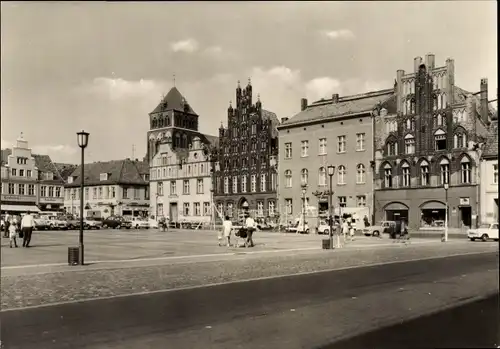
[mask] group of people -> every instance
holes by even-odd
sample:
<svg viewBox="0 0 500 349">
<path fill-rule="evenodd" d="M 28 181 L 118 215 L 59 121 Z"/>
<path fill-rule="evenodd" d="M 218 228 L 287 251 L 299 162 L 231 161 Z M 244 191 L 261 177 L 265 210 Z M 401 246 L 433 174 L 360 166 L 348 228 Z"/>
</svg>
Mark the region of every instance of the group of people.
<svg viewBox="0 0 500 349">
<path fill-rule="evenodd" d="M 247 214 L 244 224 L 235 234 L 236 237 L 243 238 L 245 241 L 244 247 L 254 247 L 253 234 L 256 229 L 256 224 L 254 219 Z M 223 236 L 227 247 L 231 246 L 230 240 L 233 227 L 232 223 L 229 216 L 225 216 L 222 226 L 222 230 L 219 231 L 218 239 L 219 241 L 219 246 L 223 246 L 222 242 Z"/>
<path fill-rule="evenodd" d="M 28 248 L 31 241 L 32 233 L 34 225 L 34 220 L 32 216 L 29 211 L 21 218 L 20 222 L 17 218 L 17 216 L 10 215 L 7 212 L 4 219 L 4 238 L 9 238 L 9 244 L 11 249 L 14 246 L 18 248 L 17 239 L 22 237 L 23 241 L 22 246 Z"/>
</svg>

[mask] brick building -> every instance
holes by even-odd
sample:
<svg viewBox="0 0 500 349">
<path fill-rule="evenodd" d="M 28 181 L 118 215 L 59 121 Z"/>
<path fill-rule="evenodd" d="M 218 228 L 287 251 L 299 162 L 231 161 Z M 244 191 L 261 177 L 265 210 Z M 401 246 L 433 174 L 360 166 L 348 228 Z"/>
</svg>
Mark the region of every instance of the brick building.
<svg viewBox="0 0 500 349">
<path fill-rule="evenodd" d="M 444 66 L 435 66 L 435 56 L 428 53 L 423 61 L 421 57 L 415 58 L 413 70 L 406 74 L 404 70 L 398 70 L 394 88 L 395 105 L 377 109 L 375 119 L 375 215 L 378 220 L 391 220 L 406 219 L 411 229 L 432 228 L 443 225 L 445 218 L 445 204 L 447 195 L 449 208 L 449 226 L 458 228 L 476 224 L 479 202 L 479 173 L 478 169 L 481 146 L 485 141 L 488 134 L 487 127 L 493 112 L 489 106 L 487 98 L 488 90 L 487 79 L 481 79 L 480 92 L 473 94 L 462 89 L 455 85 L 455 75 L 454 60 L 448 58 Z M 445 182 L 450 184 L 446 194 L 444 187 Z"/>
<path fill-rule="evenodd" d="M 252 99 L 252 87 L 250 81 L 244 90 L 240 87 L 239 82 L 236 91 L 236 105 L 234 109 L 230 103 L 227 113 L 227 127 L 220 126 L 219 133 L 218 160 L 214 165 L 214 199 L 219 213 L 226 214 L 235 219 L 248 211 L 257 218 L 275 217 L 276 207 L 276 160 L 278 153 L 278 141 L 277 126 L 279 122 L 275 113 L 262 109 L 262 104 L 258 96 L 254 105 Z"/>
</svg>

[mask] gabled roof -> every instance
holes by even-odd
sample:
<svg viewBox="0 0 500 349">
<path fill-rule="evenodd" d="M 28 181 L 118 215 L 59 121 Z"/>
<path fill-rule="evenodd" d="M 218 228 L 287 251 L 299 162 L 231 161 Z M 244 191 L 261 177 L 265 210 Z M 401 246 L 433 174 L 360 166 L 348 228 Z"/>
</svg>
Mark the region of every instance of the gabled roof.
<svg viewBox="0 0 500 349">
<path fill-rule="evenodd" d="M 457 86 L 455 86 L 454 89 L 454 103 L 456 104 L 461 103 L 465 103 L 467 96 L 473 94 Z M 481 115 L 481 111 L 480 96 L 476 94 L 476 95 L 471 96 L 476 99 L 476 112 L 480 115 Z M 493 118 L 497 115 L 497 111 L 491 103 L 489 103 L 488 106 L 489 111 L 489 115 L 492 119 Z"/>
<path fill-rule="evenodd" d="M 68 177 L 71 175 L 78 166 L 79 165 L 70 164 L 58 163 L 54 163 L 55 166 L 61 178 L 66 182 L 67 182 Z"/>
<path fill-rule="evenodd" d="M 38 175 L 41 182 L 48 183 L 55 183 L 62 184 L 63 180 L 58 170 L 52 161 L 49 155 L 32 154 L 32 155 L 35 160 L 35 165 L 38 170 Z M 53 179 L 43 179 L 42 173 L 53 173 Z"/>
<path fill-rule="evenodd" d="M 143 165 L 137 165 L 138 162 L 127 159 L 123 160 L 116 160 L 104 162 L 96 162 L 84 165 L 84 185 L 109 185 L 113 184 L 134 185 L 147 185 L 147 182 L 143 179 L 140 168 Z M 80 186 L 81 178 L 81 170 L 79 165 L 71 175 L 74 179 L 72 183 L 65 184 L 68 187 L 75 187 Z M 108 173 L 108 179 L 103 181 L 100 180 L 100 173 Z"/>
<path fill-rule="evenodd" d="M 394 95 L 394 89 L 388 89 L 377 91 L 350 96 L 340 97 L 338 103 L 332 103 L 332 99 L 318 101 L 309 106 L 303 111 L 300 112 L 280 125 L 286 126 L 320 119 L 330 117 L 339 117 L 358 114 L 365 112 L 370 112 L 375 106 L 388 100 Z"/>
<path fill-rule="evenodd" d="M 210 144 L 209 145 L 217 147 L 219 143 L 219 137 L 211 135 L 205 134 L 200 134 L 205 137 L 206 141 Z"/>
<path fill-rule="evenodd" d="M 148 162 L 144 161 L 134 161 L 138 170 L 141 175 L 148 174 L 149 174 L 149 166 Z"/>
<path fill-rule="evenodd" d="M 489 130 L 488 138 L 482 155 L 484 159 L 485 158 L 498 158 L 498 120 L 493 120 L 490 125 L 488 130 Z"/>
<path fill-rule="evenodd" d="M 278 118 L 277 115 L 273 112 L 263 109 L 262 110 L 262 119 L 265 120 L 271 120 L 272 128 L 272 137 L 277 137 L 278 133 L 278 132 L 277 128 L 280 123 Z"/>
<path fill-rule="evenodd" d="M 188 112 L 188 113 L 197 115 L 195 111 L 191 107 L 185 98 L 178 90 L 176 87 L 172 87 L 171 89 L 163 99 L 158 105 L 150 114 L 166 111 L 174 110 L 184 112 Z M 186 102 L 188 106 L 187 110 L 185 110 L 185 106 Z"/>
</svg>

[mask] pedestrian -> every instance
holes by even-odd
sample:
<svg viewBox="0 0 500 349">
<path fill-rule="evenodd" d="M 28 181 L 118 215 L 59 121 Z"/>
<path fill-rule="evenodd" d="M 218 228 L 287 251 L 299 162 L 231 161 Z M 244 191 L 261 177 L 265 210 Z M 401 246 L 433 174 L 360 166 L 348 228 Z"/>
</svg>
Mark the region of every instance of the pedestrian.
<svg viewBox="0 0 500 349">
<path fill-rule="evenodd" d="M 23 235 L 23 247 L 24 247 L 28 248 L 31 241 L 31 237 L 33 229 L 34 224 L 34 220 L 29 211 L 28 211 L 21 221 L 21 228 Z"/>
<path fill-rule="evenodd" d="M 254 247 L 253 237 L 253 233 L 255 230 L 255 225 L 256 225 L 254 220 L 248 213 L 246 218 L 245 225 L 247 230 L 247 234 L 246 247 Z"/>
<path fill-rule="evenodd" d="M 13 224 L 9 226 L 9 238 L 10 248 L 12 248 L 13 241 L 16 249 L 18 246 L 17 244 L 18 228 L 14 225 Z"/>
<path fill-rule="evenodd" d="M 227 247 L 230 247 L 230 240 L 232 227 L 232 223 L 228 216 L 225 216 L 225 219 L 223 223 L 223 234 L 226 240 Z M 220 246 L 220 241 L 219 244 Z"/>
<path fill-rule="evenodd" d="M 349 229 L 349 225 L 346 219 L 343 219 L 342 228 L 342 232 L 344 241 L 344 243 L 346 239 L 346 235 L 348 234 Z"/>
<path fill-rule="evenodd" d="M 7 211 L 4 219 L 5 225 L 4 236 L 6 239 L 9 235 L 9 227 L 12 223 L 12 215 L 11 217 Z"/>
<path fill-rule="evenodd" d="M 370 225 L 368 217 L 365 215 L 364 218 L 364 225 L 365 227 L 369 227 Z"/>
</svg>

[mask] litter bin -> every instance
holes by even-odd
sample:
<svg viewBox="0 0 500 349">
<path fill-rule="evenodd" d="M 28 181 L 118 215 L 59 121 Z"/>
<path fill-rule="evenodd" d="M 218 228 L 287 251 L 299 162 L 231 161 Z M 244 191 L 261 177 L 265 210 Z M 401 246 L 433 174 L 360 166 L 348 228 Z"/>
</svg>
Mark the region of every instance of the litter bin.
<svg viewBox="0 0 500 349">
<path fill-rule="evenodd" d="M 68 264 L 71 265 L 78 265 L 79 263 L 79 248 L 77 247 L 68 247 Z"/>
<path fill-rule="evenodd" d="M 322 242 L 322 248 L 325 249 L 332 249 L 331 242 L 331 240 L 329 239 L 323 239 Z"/>
</svg>

